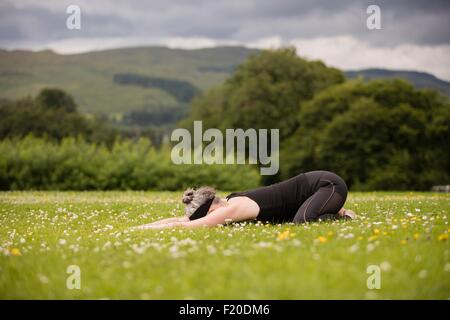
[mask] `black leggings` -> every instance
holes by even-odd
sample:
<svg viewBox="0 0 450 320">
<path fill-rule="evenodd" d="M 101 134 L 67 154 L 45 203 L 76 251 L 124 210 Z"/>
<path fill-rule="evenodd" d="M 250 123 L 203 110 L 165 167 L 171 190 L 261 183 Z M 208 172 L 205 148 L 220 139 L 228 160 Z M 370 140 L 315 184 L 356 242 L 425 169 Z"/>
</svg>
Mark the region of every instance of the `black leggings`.
<svg viewBox="0 0 450 320">
<path fill-rule="evenodd" d="M 326 220 L 339 218 L 338 212 L 343 206 L 346 200 L 348 191 L 345 182 L 337 175 L 331 172 L 325 171 L 313 171 L 304 174 L 307 176 L 308 181 L 315 191 L 299 208 L 293 220 L 294 223 L 302 223 L 319 220 Z"/>
</svg>

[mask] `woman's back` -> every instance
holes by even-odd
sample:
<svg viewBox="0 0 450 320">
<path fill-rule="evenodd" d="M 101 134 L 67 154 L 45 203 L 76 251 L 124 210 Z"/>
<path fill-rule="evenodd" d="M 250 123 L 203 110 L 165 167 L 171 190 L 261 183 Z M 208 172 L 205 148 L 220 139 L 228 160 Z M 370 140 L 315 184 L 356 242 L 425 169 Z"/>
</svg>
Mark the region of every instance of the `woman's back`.
<svg viewBox="0 0 450 320">
<path fill-rule="evenodd" d="M 301 204 L 312 194 L 311 189 L 305 174 L 299 174 L 299 175 L 284 181 L 271 185 L 254 189 L 244 192 L 236 192 L 227 196 L 227 199 L 242 196 L 248 197 L 257 203 L 260 209 L 257 220 L 275 222 L 293 221 L 292 220 Z"/>
</svg>

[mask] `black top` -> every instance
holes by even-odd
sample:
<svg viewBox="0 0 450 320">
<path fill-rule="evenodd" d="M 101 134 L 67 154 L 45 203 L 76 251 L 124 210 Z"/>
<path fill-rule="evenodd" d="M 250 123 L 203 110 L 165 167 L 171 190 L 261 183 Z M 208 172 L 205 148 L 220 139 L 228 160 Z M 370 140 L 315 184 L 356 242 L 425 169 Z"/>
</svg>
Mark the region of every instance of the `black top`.
<svg viewBox="0 0 450 320">
<path fill-rule="evenodd" d="M 260 211 L 256 219 L 261 221 L 265 221 L 278 223 L 279 222 L 292 221 L 301 204 L 315 192 L 311 187 L 304 173 L 296 176 L 281 182 L 267 186 L 243 192 L 234 192 L 227 196 L 227 199 L 240 196 L 245 196 L 255 201 L 260 206 Z"/>
</svg>

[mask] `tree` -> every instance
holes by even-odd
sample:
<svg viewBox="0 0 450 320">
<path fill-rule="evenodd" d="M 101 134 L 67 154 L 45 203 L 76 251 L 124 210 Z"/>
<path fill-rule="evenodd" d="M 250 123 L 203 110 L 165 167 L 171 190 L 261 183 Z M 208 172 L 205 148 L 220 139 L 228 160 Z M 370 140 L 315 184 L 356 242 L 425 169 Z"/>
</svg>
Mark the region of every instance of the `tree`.
<svg viewBox="0 0 450 320">
<path fill-rule="evenodd" d="M 281 168 L 283 177 L 287 177 L 302 171 L 321 169 L 325 169 L 337 172 L 345 179 L 350 187 L 361 189 L 429 189 L 432 184 L 448 183 L 450 168 L 450 104 L 445 98 L 432 91 L 415 89 L 407 82 L 400 80 L 379 80 L 366 83 L 353 81 L 331 87 L 322 92 L 301 107 L 298 120 L 300 124 L 296 132 L 285 144 L 281 156 Z"/>
<path fill-rule="evenodd" d="M 76 111 L 77 107 L 72 97 L 63 91 L 58 89 L 43 89 L 35 98 L 29 97 L 15 101 L 6 102 L 0 105 L 0 139 L 11 137 L 23 137 L 31 133 L 36 136 L 43 136 L 60 141 L 62 138 L 70 136 L 82 136 L 90 142 L 104 142 L 111 146 L 118 133 L 106 126 L 98 120 L 89 118 L 81 114 Z"/>
<path fill-rule="evenodd" d="M 221 87 L 211 90 L 194 100 L 190 117 L 184 124 L 197 120 L 202 120 L 205 127 L 214 127 L 222 129 L 229 128 L 280 129 L 280 136 L 281 140 L 291 135 L 296 129 L 298 125 L 297 118 L 300 103 L 311 99 L 315 93 L 327 87 L 344 81 L 344 76 L 339 70 L 327 67 L 321 62 L 311 62 L 297 56 L 295 49 L 290 48 L 275 50 L 265 50 L 258 54 L 249 57 Z"/>
<path fill-rule="evenodd" d="M 308 61 L 297 56 L 295 48 L 284 48 L 277 50 L 265 50 L 248 58 L 222 86 L 213 89 L 194 99 L 192 104 L 190 117 L 182 122 L 182 126 L 192 129 L 193 120 L 203 120 L 203 128 L 217 128 L 223 130 L 227 128 L 257 129 L 279 129 L 281 143 L 295 132 L 298 126 L 297 114 L 302 103 L 312 98 L 314 94 L 330 86 L 344 81 L 344 77 L 341 71 L 327 67 L 320 61 Z M 264 176 L 263 181 L 266 185 L 274 182 L 279 178 L 275 176 Z"/>
<path fill-rule="evenodd" d="M 72 96 L 71 96 L 62 90 L 54 88 L 47 88 L 49 89 L 44 89 L 40 92 L 36 98 L 36 103 L 44 108 L 53 109 L 62 109 L 67 112 L 75 112 L 77 108 L 76 104 Z"/>
</svg>

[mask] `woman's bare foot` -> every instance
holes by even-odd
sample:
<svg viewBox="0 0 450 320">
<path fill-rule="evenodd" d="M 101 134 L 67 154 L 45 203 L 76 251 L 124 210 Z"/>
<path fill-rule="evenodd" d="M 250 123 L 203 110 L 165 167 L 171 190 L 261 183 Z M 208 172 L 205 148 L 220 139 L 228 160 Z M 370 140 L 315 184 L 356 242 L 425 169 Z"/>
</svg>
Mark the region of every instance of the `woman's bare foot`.
<svg viewBox="0 0 450 320">
<path fill-rule="evenodd" d="M 338 213 L 341 218 L 345 218 L 353 220 L 356 219 L 356 213 L 353 211 L 348 209 L 342 208 Z"/>
</svg>

